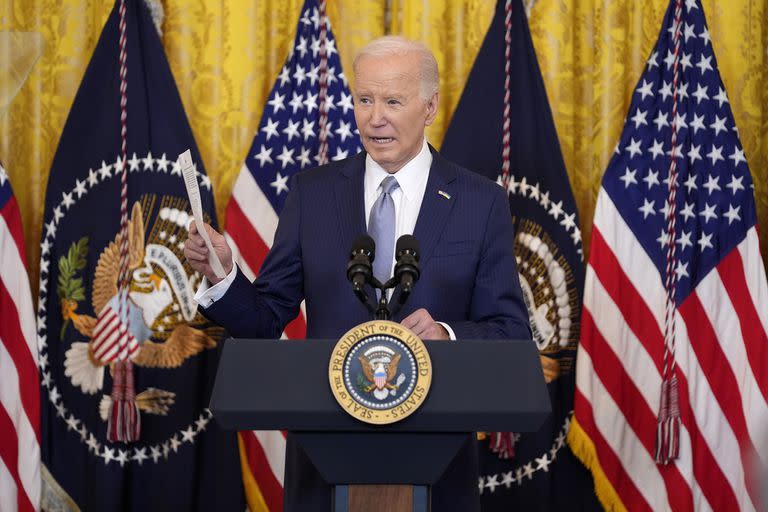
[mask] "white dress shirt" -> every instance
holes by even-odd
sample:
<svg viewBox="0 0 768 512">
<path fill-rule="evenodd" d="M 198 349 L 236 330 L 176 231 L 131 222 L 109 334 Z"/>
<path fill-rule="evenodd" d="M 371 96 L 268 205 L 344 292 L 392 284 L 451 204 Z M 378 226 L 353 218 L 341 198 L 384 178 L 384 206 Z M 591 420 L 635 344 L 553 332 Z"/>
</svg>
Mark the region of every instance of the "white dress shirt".
<svg viewBox="0 0 768 512">
<path fill-rule="evenodd" d="M 394 204 L 396 217 L 395 240 L 405 234 L 413 234 L 426 188 L 432 161 L 432 156 L 425 138 L 420 152 L 410 161 L 398 171 L 394 175 L 400 185 L 391 193 Z M 370 211 L 381 192 L 381 182 L 390 174 L 381 167 L 371 156 L 367 155 L 365 163 L 364 188 L 364 201 L 366 216 L 366 229 L 368 225 Z M 223 296 L 229 288 L 236 276 L 238 266 L 234 265 L 232 270 L 222 281 L 210 287 L 207 279 L 203 279 L 194 299 L 204 308 L 212 304 Z M 453 331 L 448 325 L 438 322 L 447 330 L 451 339 L 456 339 Z M 393 254 L 390 270 L 391 275 L 395 260 L 395 255 Z"/>
</svg>

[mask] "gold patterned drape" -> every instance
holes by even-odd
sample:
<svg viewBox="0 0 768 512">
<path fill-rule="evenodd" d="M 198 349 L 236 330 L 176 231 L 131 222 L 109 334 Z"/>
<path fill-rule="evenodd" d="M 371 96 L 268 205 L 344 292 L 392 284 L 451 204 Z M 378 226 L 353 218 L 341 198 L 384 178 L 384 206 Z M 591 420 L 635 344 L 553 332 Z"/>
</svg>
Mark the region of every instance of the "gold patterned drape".
<svg viewBox="0 0 768 512">
<path fill-rule="evenodd" d="M 402 35 L 409 38 L 421 41 L 431 49 L 435 55 L 440 73 L 440 94 L 439 111 L 434 123 L 427 130 L 427 139 L 439 149 L 454 110 L 460 98 L 464 84 L 492 19 L 496 2 L 487 0 L 432 1 L 392 0 L 392 9 L 390 14 L 389 33 Z"/>
<path fill-rule="evenodd" d="M 220 2 L 189 2 L 165 0 L 165 21 L 163 25 L 163 43 L 200 151 L 214 187 L 219 220 L 223 223 L 225 206 L 258 126 L 264 105 L 292 43 L 303 0 L 243 0 Z M 328 12 L 345 71 L 351 69 L 353 52 L 367 41 L 384 34 L 384 2 L 372 0 L 328 2 Z"/>
<path fill-rule="evenodd" d="M 234 182 L 257 129 L 264 103 L 292 42 L 302 0 L 237 0 L 193 2 L 186 0 L 161 0 L 164 12 L 163 43 L 198 145 L 215 190 L 215 196 L 220 222 Z M 48 172 L 70 105 L 113 3 L 107 0 L 0 0 L 0 30 L 39 31 L 45 40 L 45 51 L 6 115 L 0 118 L 0 158 L 9 172 L 22 213 L 33 290 L 36 290 L 39 244 Z M 438 147 L 493 12 L 492 1 L 461 0 L 395 3 L 387 14 L 387 0 L 328 0 L 328 10 L 345 73 L 353 80 L 351 69 L 354 53 L 368 41 L 400 27 L 411 37 L 422 38 L 435 49 L 442 74 L 443 101 L 438 122 L 430 129 L 429 137 Z"/>
<path fill-rule="evenodd" d="M 531 30 L 581 217 L 582 230 L 588 238 L 599 181 L 621 130 L 634 87 L 659 30 L 667 0 L 525 0 L 526 5 L 532 5 Z M 213 182 L 220 221 L 234 181 L 257 128 L 264 103 L 292 40 L 302 0 L 228 0 L 224 1 L 154 0 L 164 6 L 163 42 L 204 162 Z M 0 158 L 9 172 L 22 213 L 33 289 L 37 289 L 37 270 L 45 188 L 49 169 L 70 105 L 112 4 L 111 0 L 0 0 L 0 30 L 39 31 L 45 40 L 45 50 L 20 93 L 0 122 Z M 438 119 L 428 131 L 429 140 L 439 147 L 473 61 L 493 14 L 494 0 L 326 0 L 344 70 L 350 78 L 353 53 L 367 41 L 384 33 L 399 33 L 425 42 L 435 52 L 441 72 L 441 104 Z M 768 246 L 765 227 L 768 222 L 768 32 L 767 0 L 703 0 L 715 50 L 754 180 L 764 255 Z"/>
</svg>

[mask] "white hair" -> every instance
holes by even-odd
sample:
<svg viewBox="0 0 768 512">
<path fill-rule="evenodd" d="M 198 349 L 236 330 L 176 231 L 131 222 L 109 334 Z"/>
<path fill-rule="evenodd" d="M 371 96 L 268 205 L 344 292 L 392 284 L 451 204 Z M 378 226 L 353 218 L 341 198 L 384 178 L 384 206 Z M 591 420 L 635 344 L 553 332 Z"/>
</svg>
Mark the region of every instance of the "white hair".
<svg viewBox="0 0 768 512">
<path fill-rule="evenodd" d="M 385 57 L 389 56 L 415 54 L 421 59 L 421 93 L 423 101 L 429 101 L 439 89 L 439 77 L 437 61 L 431 51 L 421 42 L 410 40 L 400 36 L 389 35 L 375 39 L 360 49 L 354 57 L 353 70 L 357 74 L 358 63 L 362 57 Z"/>
</svg>

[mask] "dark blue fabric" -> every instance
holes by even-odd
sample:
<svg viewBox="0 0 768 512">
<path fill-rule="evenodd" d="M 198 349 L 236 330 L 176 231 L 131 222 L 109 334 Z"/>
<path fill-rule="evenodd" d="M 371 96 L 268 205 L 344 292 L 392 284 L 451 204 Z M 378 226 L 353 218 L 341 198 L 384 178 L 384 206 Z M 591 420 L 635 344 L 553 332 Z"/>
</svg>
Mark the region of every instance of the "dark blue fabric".
<svg viewBox="0 0 768 512">
<path fill-rule="evenodd" d="M 277 338 L 288 322 L 297 315 L 302 298 L 306 300 L 307 338 L 338 338 L 353 326 L 372 319 L 366 309 L 357 300 L 346 277 L 346 267 L 353 241 L 365 232 L 363 181 L 366 155 L 361 153 L 355 157 L 296 175 L 281 215 L 273 246 L 253 285 L 240 273 L 223 298 L 205 310 L 208 317 L 226 327 L 234 337 Z M 407 303 L 394 318 L 397 322 L 418 308 L 426 308 L 435 319 L 450 324 L 458 339 L 530 339 L 531 335 L 512 252 L 513 228 L 503 190 L 489 180 L 449 162 L 433 150 L 433 161 L 414 235 L 421 244 L 421 277 Z M 330 508 L 330 491 L 289 435 L 287 441 L 285 493 L 286 510 L 322 510 L 326 502 Z M 477 510 L 477 459 L 473 440 L 457 458 L 433 491 L 433 510 Z"/>
<path fill-rule="evenodd" d="M 119 232 L 120 178 L 116 163 L 121 151 L 118 58 L 118 10 L 115 6 L 105 26 L 74 101 L 53 162 L 47 189 L 41 270 L 40 323 L 42 395 L 42 459 L 53 477 L 81 510 L 165 511 L 170 510 L 245 510 L 235 432 L 222 432 L 206 411 L 218 360 L 218 348 L 210 348 L 185 359 L 179 367 L 135 366 L 136 393 L 147 392 L 151 387 L 176 394 L 165 416 L 141 412 L 141 436 L 138 442 L 127 444 L 106 441 L 106 423 L 99 416 L 100 401 L 111 393 L 112 377 L 106 368 L 103 386 L 92 395 L 83 391 L 64 373 L 68 350 L 91 340 L 62 315 L 62 283 L 68 273 L 82 285 L 83 296 L 74 295 L 80 319 L 97 317 L 92 300 L 100 270 L 96 267 Z M 172 283 L 188 284 L 193 294 L 200 279 L 184 261 L 179 245 L 187 237 L 183 217 L 190 211 L 180 170 L 174 163 L 178 154 L 190 147 L 200 175 L 203 208 L 215 226 L 213 195 L 160 40 L 143 0 L 127 0 L 128 187 L 129 209 L 138 202 L 143 215 L 144 241 L 145 255 L 148 259 L 151 243 L 171 266 L 162 267 L 157 259 L 136 261 L 131 271 L 131 287 L 149 275 L 139 276 L 143 265 L 157 278 L 158 289 L 168 291 Z M 168 330 L 150 320 L 151 338 L 138 340 L 145 348 L 148 342 L 163 343 L 186 309 L 178 307 L 190 298 L 183 289 L 172 288 L 173 303 L 154 317 L 168 319 Z M 188 324 L 217 341 L 222 332 L 198 315 Z M 63 263 L 72 254 L 74 244 L 87 236 L 82 268 Z M 115 284 L 114 276 L 101 283 Z"/>
<path fill-rule="evenodd" d="M 2 164 L 0 161 L 0 209 L 2 209 L 10 199 L 13 195 L 13 193 L 10 182 L 6 173 L 2 166 Z"/>
<path fill-rule="evenodd" d="M 532 253 L 521 246 L 520 236 L 539 237 L 554 257 L 570 270 L 566 273 L 569 294 L 571 334 L 566 346 L 557 344 L 544 346 L 542 330 L 534 317 L 534 335 L 542 354 L 558 362 L 560 375 L 548 384 L 554 414 L 537 433 L 523 433 L 515 447 L 515 459 L 501 460 L 489 450 L 488 441 L 480 443 L 480 482 L 482 507 L 484 511 L 505 510 L 592 510 L 599 507 L 594 494 L 591 476 L 563 443 L 564 428 L 573 406 L 574 373 L 584 273 L 578 215 L 562 157 L 555 127 L 532 43 L 522 1 L 513 1 L 511 21 L 510 146 L 510 170 L 509 203 L 516 229 L 515 249 L 519 265 L 533 265 L 521 272 L 537 308 L 547 305 L 539 292 L 548 292 L 536 283 L 540 266 L 527 259 Z M 505 0 L 497 2 L 495 15 L 475 62 L 444 140 L 441 152 L 445 157 L 494 180 L 502 175 L 502 134 L 505 69 Z M 545 273 L 540 275 L 545 282 L 552 277 Z M 511 245 L 514 240 L 510 237 L 505 240 Z"/>
<path fill-rule="evenodd" d="M 346 266 L 354 239 L 365 233 L 363 186 L 365 153 L 352 158 L 298 174 L 294 180 L 278 225 L 274 243 L 253 286 L 240 274 L 223 298 L 205 310 L 207 316 L 226 328 L 235 337 L 264 338 L 278 337 L 287 323 L 297 315 L 301 299 L 306 299 L 307 338 L 332 338 L 340 336 L 354 325 L 371 319 L 366 309 L 357 300 L 346 277 Z M 426 308 L 436 320 L 448 323 L 459 338 L 530 339 L 530 332 L 512 253 L 512 225 L 503 191 L 490 181 L 453 164 L 434 152 L 434 158 L 414 235 L 421 244 L 421 277 L 407 303 L 394 319 L 400 320 L 418 308 Z"/>
</svg>

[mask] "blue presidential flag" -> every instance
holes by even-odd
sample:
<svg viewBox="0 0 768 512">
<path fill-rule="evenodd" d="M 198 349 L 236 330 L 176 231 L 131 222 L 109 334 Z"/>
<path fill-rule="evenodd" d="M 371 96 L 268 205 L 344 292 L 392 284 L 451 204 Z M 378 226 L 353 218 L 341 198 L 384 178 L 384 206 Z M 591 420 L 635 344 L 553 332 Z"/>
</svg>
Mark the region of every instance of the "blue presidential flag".
<svg viewBox="0 0 768 512">
<path fill-rule="evenodd" d="M 537 433 L 494 433 L 479 444 L 481 472 L 478 484 L 483 510 L 508 510 L 515 507 L 521 510 L 598 509 L 589 474 L 573 456 L 565 441 L 573 406 L 575 357 L 579 338 L 580 304 L 584 278 L 581 237 L 577 210 L 564 165 L 554 124 L 530 35 L 522 1 L 499 0 L 492 23 L 477 57 L 446 135 L 441 151 L 444 156 L 497 182 L 507 189 L 516 231 L 514 245 L 521 286 L 528 309 L 534 340 L 538 347 L 554 413 Z"/>
<path fill-rule="evenodd" d="M 210 181 L 207 177 L 157 33 L 144 1 L 138 0 L 118 1 L 104 28 L 72 106 L 51 169 L 47 192 L 42 241 L 37 335 L 42 391 L 43 508 L 50 510 L 244 510 L 236 434 L 219 430 L 207 407 L 218 358 L 221 332 L 199 314 L 193 297 L 202 277 L 191 270 L 182 253 L 191 213 L 177 156 L 189 147 L 196 165 L 206 220 L 216 225 Z M 137 439 L 126 442 L 110 441 L 106 430 L 115 397 L 133 407 Z M 121 181 L 123 170 L 127 170 L 127 244 L 120 237 Z M 127 251 L 126 306 L 121 309 L 118 291 L 122 246 Z M 129 345 L 113 345 L 124 326 L 128 332 Z M 103 315 L 111 309 L 121 315 Z M 124 25 L 121 38 L 121 3 Z"/>
</svg>

